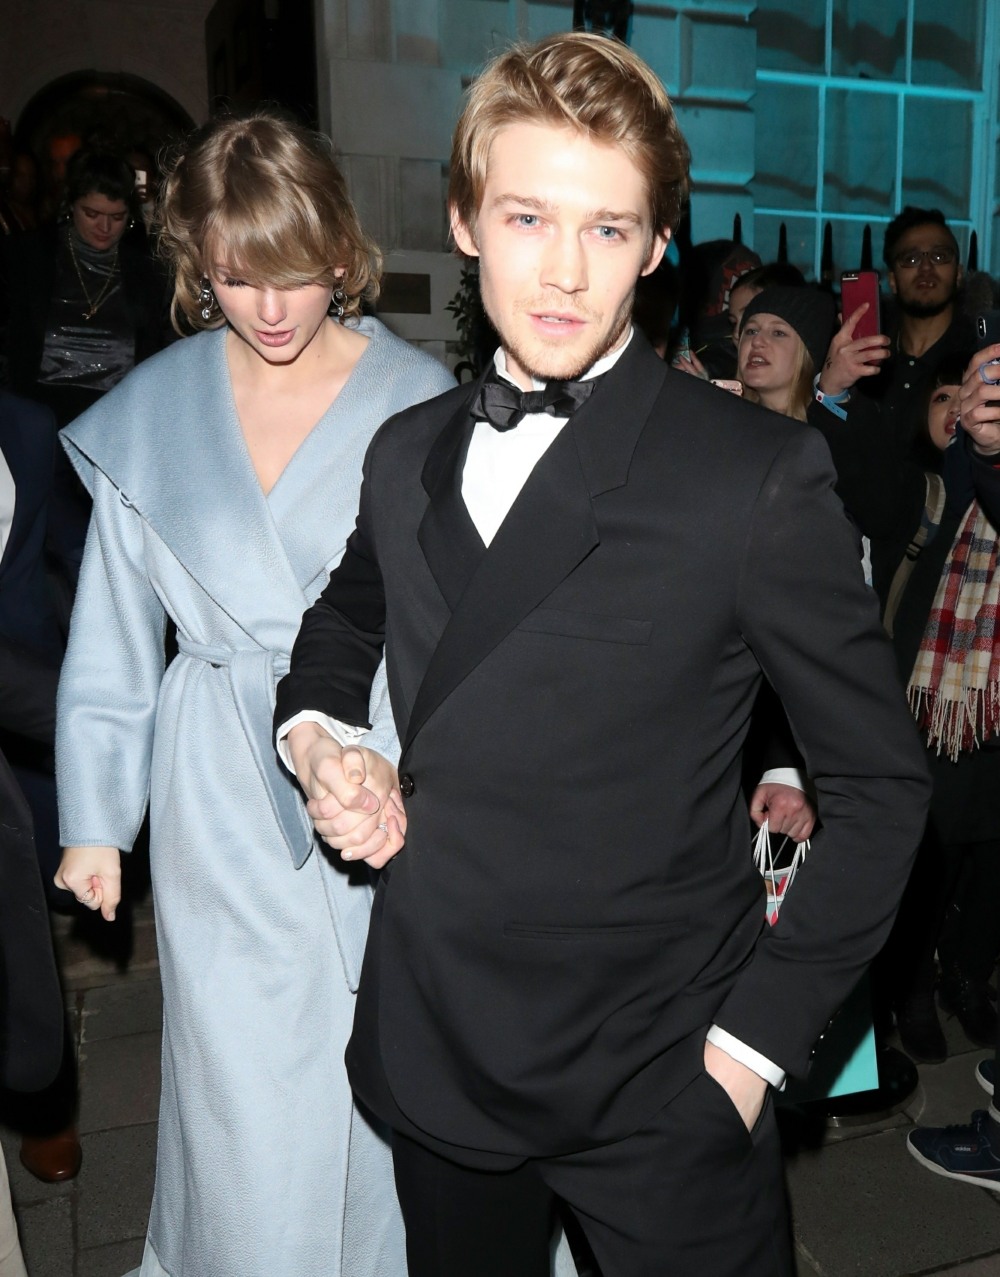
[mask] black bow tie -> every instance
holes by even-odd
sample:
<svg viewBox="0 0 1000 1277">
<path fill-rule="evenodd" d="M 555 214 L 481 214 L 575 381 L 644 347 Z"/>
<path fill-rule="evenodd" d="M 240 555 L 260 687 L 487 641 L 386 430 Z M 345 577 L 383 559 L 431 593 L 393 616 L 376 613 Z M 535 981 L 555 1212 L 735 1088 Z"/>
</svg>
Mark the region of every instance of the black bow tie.
<svg viewBox="0 0 1000 1277">
<path fill-rule="evenodd" d="M 542 413 L 556 417 L 568 417 L 589 398 L 601 380 L 600 376 L 578 381 L 548 381 L 543 390 L 527 392 L 500 378 L 494 371 L 483 384 L 474 401 L 471 411 L 475 420 L 487 420 L 497 431 L 504 432 L 514 428 L 528 415 Z"/>
</svg>

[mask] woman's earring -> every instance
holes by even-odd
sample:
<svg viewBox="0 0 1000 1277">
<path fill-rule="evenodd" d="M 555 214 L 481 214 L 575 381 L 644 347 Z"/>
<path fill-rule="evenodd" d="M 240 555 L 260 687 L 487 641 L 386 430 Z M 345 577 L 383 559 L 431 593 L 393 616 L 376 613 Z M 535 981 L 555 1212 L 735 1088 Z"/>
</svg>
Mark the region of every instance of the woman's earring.
<svg viewBox="0 0 1000 1277">
<path fill-rule="evenodd" d="M 211 318 L 213 308 L 218 305 L 208 277 L 202 277 L 199 296 L 198 300 L 201 307 L 201 316 L 203 320 L 207 321 Z"/>
<path fill-rule="evenodd" d="M 341 320 L 344 314 L 346 294 L 343 288 L 338 286 L 333 292 L 328 312 L 330 316 L 337 320 Z"/>
</svg>

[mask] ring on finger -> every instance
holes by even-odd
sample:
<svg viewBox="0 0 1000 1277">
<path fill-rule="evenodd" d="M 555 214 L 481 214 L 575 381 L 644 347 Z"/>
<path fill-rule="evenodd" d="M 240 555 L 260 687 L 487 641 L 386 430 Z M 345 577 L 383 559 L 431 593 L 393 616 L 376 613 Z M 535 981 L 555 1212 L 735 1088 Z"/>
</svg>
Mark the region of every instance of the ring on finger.
<svg viewBox="0 0 1000 1277">
<path fill-rule="evenodd" d="M 383 833 L 388 834 L 388 829 L 387 822 L 382 822 L 378 824 L 377 828 L 383 832 Z"/>
<path fill-rule="evenodd" d="M 1000 364 L 1000 360 L 989 360 L 979 365 L 978 371 L 982 381 L 988 385 L 996 385 L 1000 384 L 1000 377 L 992 377 L 987 375 L 986 370 L 989 368 L 995 368 Z"/>
</svg>

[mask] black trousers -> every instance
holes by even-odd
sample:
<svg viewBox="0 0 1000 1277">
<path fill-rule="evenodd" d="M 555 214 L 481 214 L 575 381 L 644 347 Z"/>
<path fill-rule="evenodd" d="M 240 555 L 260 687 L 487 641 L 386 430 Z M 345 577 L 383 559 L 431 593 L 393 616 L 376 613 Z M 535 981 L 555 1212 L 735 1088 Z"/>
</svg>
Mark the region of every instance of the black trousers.
<svg viewBox="0 0 1000 1277">
<path fill-rule="evenodd" d="M 613 1144 L 557 1157 L 532 1159 L 507 1172 L 486 1172 L 463 1167 L 396 1133 L 393 1142 L 396 1184 L 406 1227 L 408 1277 L 548 1277 L 551 1227 L 557 1198 L 575 1215 L 605 1277 L 790 1277 L 794 1270 L 779 1140 L 770 1095 L 751 1134 L 722 1087 L 704 1071 L 640 1130 Z"/>
</svg>

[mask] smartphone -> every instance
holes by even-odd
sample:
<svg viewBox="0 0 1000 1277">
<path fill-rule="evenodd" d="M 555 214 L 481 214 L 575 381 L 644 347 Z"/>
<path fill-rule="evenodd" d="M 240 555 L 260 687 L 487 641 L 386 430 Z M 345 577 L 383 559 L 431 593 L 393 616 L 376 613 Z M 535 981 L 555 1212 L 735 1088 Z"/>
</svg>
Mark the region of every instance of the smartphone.
<svg viewBox="0 0 1000 1277">
<path fill-rule="evenodd" d="M 135 172 L 134 186 L 139 187 L 145 187 L 147 183 L 147 172 L 138 168 Z"/>
<path fill-rule="evenodd" d="M 711 379 L 711 384 L 737 395 L 743 395 L 743 385 L 739 380 L 729 379 Z"/>
<path fill-rule="evenodd" d="M 980 348 L 990 344 L 1000 343 L 1000 310 L 992 310 L 978 315 L 976 322 L 977 334 L 980 344 Z"/>
<path fill-rule="evenodd" d="M 873 271 L 844 272 L 841 277 L 841 308 L 844 321 L 865 302 L 869 308 L 859 320 L 854 330 L 854 339 L 875 336 L 881 332 L 880 312 L 879 279 L 878 273 Z"/>
</svg>

